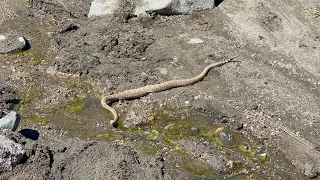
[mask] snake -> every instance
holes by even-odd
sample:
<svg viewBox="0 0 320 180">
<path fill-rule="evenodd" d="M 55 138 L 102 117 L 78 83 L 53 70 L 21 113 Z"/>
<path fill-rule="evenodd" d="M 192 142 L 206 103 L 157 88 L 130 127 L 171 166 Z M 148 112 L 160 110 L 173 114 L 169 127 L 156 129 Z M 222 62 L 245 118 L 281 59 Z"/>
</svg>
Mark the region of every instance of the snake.
<svg viewBox="0 0 320 180">
<path fill-rule="evenodd" d="M 125 91 L 114 94 L 103 96 L 101 100 L 101 105 L 107 110 L 111 112 L 113 116 L 113 120 L 110 120 L 110 124 L 114 126 L 117 122 L 119 116 L 115 109 L 108 105 L 110 102 L 114 102 L 119 100 L 134 99 L 142 97 L 147 95 L 150 93 L 155 93 L 168 90 L 174 88 L 192 85 L 204 79 L 204 78 L 212 68 L 221 66 L 234 60 L 235 57 L 224 61 L 213 63 L 204 68 L 204 70 L 198 75 L 194 77 L 187 79 L 182 79 L 172 80 L 156 84 L 143 86 L 138 88 L 126 90 Z"/>
</svg>

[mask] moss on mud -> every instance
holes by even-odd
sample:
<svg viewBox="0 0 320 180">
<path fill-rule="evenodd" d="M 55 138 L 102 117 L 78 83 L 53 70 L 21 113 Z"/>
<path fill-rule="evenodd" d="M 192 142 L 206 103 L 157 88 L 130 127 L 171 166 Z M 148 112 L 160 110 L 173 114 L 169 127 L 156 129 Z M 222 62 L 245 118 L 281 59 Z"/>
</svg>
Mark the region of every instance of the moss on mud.
<svg viewBox="0 0 320 180">
<path fill-rule="evenodd" d="M 34 65 L 37 65 L 41 64 L 41 60 L 43 55 L 41 54 L 43 53 L 34 53 L 33 56 L 33 61 Z"/>
<path fill-rule="evenodd" d="M 40 86 L 41 87 L 37 86 L 32 86 L 34 87 L 30 87 L 25 93 L 19 94 L 17 95 L 19 100 L 20 100 L 20 103 L 27 104 L 25 103 L 30 103 L 35 100 L 42 97 L 44 92 L 44 88 Z"/>
<path fill-rule="evenodd" d="M 44 118 L 36 116 L 31 116 L 29 119 L 34 122 L 41 123 L 43 125 L 44 125 L 48 124 L 48 120 Z"/>
<path fill-rule="evenodd" d="M 183 166 L 187 171 L 196 175 L 203 176 L 215 176 L 216 174 L 212 169 L 209 164 L 205 160 L 198 157 L 198 158 L 193 157 L 188 153 L 185 151 L 181 150 L 177 152 L 181 158 L 182 160 Z"/>
<path fill-rule="evenodd" d="M 260 176 L 256 174 L 242 174 L 244 175 L 239 175 L 233 178 L 230 179 L 232 180 L 267 180 L 267 178 Z"/>
<path fill-rule="evenodd" d="M 97 139 L 101 140 L 110 141 L 122 140 L 124 139 L 123 135 L 119 132 L 114 131 L 110 130 L 105 131 L 101 132 L 91 132 L 87 130 L 86 132 L 80 133 L 82 134 L 80 136 L 84 137 L 88 137 L 93 139 Z"/>
<path fill-rule="evenodd" d="M 136 136 L 145 140 L 142 141 L 153 141 L 160 142 L 175 152 L 181 160 L 181 166 L 187 171 L 196 175 L 206 177 L 214 177 L 218 174 L 211 168 L 206 160 L 198 157 L 194 157 L 180 144 L 181 140 L 185 140 L 192 137 L 199 140 L 201 139 L 205 141 L 217 144 L 223 148 L 227 148 L 233 151 L 237 151 L 240 156 L 248 157 L 253 162 L 262 163 L 269 160 L 269 157 L 256 152 L 246 140 L 235 132 L 227 128 L 209 122 L 191 118 L 181 119 L 171 114 L 166 114 L 161 111 L 155 113 L 155 119 L 146 125 L 142 125 L 132 129 L 124 128 L 121 118 L 119 122 L 119 128 L 131 136 Z M 221 142 L 219 141 L 218 134 L 223 131 L 230 134 L 234 137 L 234 145 L 230 146 L 226 146 Z M 237 168 L 231 172 L 237 173 L 241 171 L 242 165 Z M 248 175 L 248 177 L 254 176 L 256 175 Z M 146 136 L 142 135 L 147 132 Z M 142 145 L 141 148 L 145 148 Z"/>
<path fill-rule="evenodd" d="M 70 113 L 70 114 L 79 112 L 86 108 L 87 106 L 86 102 L 85 102 L 81 100 L 78 100 L 76 101 L 70 105 L 67 109 L 68 113 Z"/>
<path fill-rule="evenodd" d="M 73 99 L 68 100 L 69 102 L 69 106 L 67 108 L 67 112 L 70 114 L 81 112 L 83 110 L 88 106 L 87 101 L 88 95 L 85 93 L 77 93 L 77 96 Z"/>
</svg>

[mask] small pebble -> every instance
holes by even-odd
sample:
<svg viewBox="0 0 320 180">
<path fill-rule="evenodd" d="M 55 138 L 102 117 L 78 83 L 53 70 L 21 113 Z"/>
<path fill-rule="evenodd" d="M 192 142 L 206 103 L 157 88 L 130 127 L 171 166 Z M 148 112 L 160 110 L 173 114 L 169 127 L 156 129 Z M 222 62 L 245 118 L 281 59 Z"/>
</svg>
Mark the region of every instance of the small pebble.
<svg viewBox="0 0 320 180">
<path fill-rule="evenodd" d="M 169 124 L 163 128 L 165 129 L 163 130 L 167 130 L 166 131 L 171 129 L 173 126 L 173 124 Z"/>
<path fill-rule="evenodd" d="M 248 109 L 249 107 L 249 110 L 257 110 L 258 109 L 258 105 L 254 104 L 250 104 L 252 105 L 249 105 Z"/>
<path fill-rule="evenodd" d="M 225 116 L 221 121 L 222 124 L 224 124 L 228 123 L 228 120 Z"/>
<path fill-rule="evenodd" d="M 217 134 L 223 131 L 224 129 L 224 127 L 220 127 L 215 130 L 215 134 Z"/>
<path fill-rule="evenodd" d="M 196 133 L 200 131 L 199 130 L 197 127 L 192 127 L 191 130 Z"/>
<path fill-rule="evenodd" d="M 200 44 L 204 43 L 204 40 L 197 38 L 192 38 L 187 42 L 190 44 Z"/>
<path fill-rule="evenodd" d="M 238 130 L 242 129 L 243 127 L 243 123 L 241 121 L 237 120 L 235 120 L 234 123 L 233 129 Z"/>
<path fill-rule="evenodd" d="M 149 131 L 144 131 L 143 134 L 145 136 L 147 136 L 151 134 L 151 132 Z"/>
<path fill-rule="evenodd" d="M 152 116 L 148 116 L 148 120 L 151 121 L 152 121 L 156 118 L 155 117 L 151 115 Z"/>
<path fill-rule="evenodd" d="M 313 162 L 309 162 L 305 164 L 304 167 L 304 175 L 305 175 L 309 178 L 316 178 L 318 175 L 319 174 L 313 171 L 315 164 Z"/>
<path fill-rule="evenodd" d="M 219 139 L 221 143 L 225 146 L 233 146 L 235 142 L 233 135 L 229 133 L 225 132 L 220 132 L 219 135 Z"/>
<path fill-rule="evenodd" d="M 0 35 L 0 41 L 3 40 L 5 40 L 7 37 L 3 35 Z"/>
</svg>

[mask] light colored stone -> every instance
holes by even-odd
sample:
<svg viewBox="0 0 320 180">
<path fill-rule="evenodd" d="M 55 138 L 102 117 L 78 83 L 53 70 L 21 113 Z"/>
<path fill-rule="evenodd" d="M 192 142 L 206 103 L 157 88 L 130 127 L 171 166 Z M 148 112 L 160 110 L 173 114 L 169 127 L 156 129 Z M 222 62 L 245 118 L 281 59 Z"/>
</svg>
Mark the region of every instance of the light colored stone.
<svg viewBox="0 0 320 180">
<path fill-rule="evenodd" d="M 0 35 L 0 41 L 3 40 L 5 40 L 7 37 L 3 35 Z"/>
<path fill-rule="evenodd" d="M 164 75 L 168 74 L 168 70 L 165 68 L 156 68 L 160 73 Z"/>
<path fill-rule="evenodd" d="M 140 125 L 148 124 L 148 123 L 152 121 L 149 117 L 152 117 L 152 109 L 148 108 L 148 105 L 145 104 L 140 102 L 135 102 L 137 103 L 132 104 L 125 117 L 123 123 L 124 127 L 129 128 L 134 128 Z"/>
<path fill-rule="evenodd" d="M 10 111 L 9 113 L 4 116 L 4 117 L 0 119 L 0 131 L 3 130 L 10 130 L 10 131 L 14 130 L 16 122 L 18 117 L 16 112 L 14 111 Z"/>
<path fill-rule="evenodd" d="M 25 39 L 22 37 L 9 37 L 4 35 L 0 35 L 0 54 L 12 53 L 21 51 L 26 48 L 27 43 Z"/>
<path fill-rule="evenodd" d="M 17 143 L 2 135 L 0 135 L 0 172 L 12 170 L 12 167 L 18 165 L 23 157 L 25 153 L 25 151 L 21 145 Z"/>
<path fill-rule="evenodd" d="M 142 111 L 138 111 L 135 109 L 136 110 L 130 109 L 132 110 L 129 110 L 125 117 L 124 123 L 124 127 L 129 128 L 134 128 L 139 125 L 146 124 L 149 122 L 147 118 L 146 118 L 144 113 L 138 113 Z"/>
<path fill-rule="evenodd" d="M 183 14 L 190 14 L 194 12 L 208 9 L 212 9 L 215 7 L 214 0 L 164 0 L 160 1 L 156 0 L 143 0 L 139 3 L 138 3 L 135 11 L 134 14 L 138 16 L 141 14 L 144 14 L 150 12 L 154 12 L 158 14 L 170 15 Z"/>
<path fill-rule="evenodd" d="M 119 6 L 119 1 L 117 0 L 94 0 L 91 4 L 91 6 L 88 15 L 89 18 L 95 16 L 101 16 L 110 15 L 114 13 L 115 11 Z"/>
<path fill-rule="evenodd" d="M 197 38 L 192 38 L 187 42 L 190 44 L 200 44 L 204 43 L 204 40 Z"/>
<path fill-rule="evenodd" d="M 142 0 L 137 2 L 135 9 L 133 13 L 139 17 L 143 17 L 148 16 L 148 13 L 155 13 L 165 15 L 190 14 L 194 12 L 208 9 L 212 9 L 215 7 L 214 0 L 164 0 L 158 1 L 160 0 Z M 112 15 L 119 7 L 121 0 L 93 0 L 87 17 L 101 16 Z"/>
<path fill-rule="evenodd" d="M 164 0 L 160 1 L 154 0 L 142 0 L 137 6 L 134 14 L 137 15 L 144 14 L 148 11 L 161 11 L 161 9 L 164 13 L 164 11 L 168 11 L 169 14 L 170 9 L 166 9 L 169 7 L 171 7 L 174 0 Z"/>
</svg>

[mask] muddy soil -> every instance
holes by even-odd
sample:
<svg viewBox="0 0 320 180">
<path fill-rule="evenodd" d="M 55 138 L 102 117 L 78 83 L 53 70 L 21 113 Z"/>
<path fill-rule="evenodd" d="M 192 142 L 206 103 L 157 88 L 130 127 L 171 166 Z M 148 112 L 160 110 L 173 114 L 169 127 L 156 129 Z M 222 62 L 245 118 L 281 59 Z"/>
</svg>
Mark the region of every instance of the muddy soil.
<svg viewBox="0 0 320 180">
<path fill-rule="evenodd" d="M 38 0 L 23 1 L 0 1 L 0 34 L 24 36 L 32 46 L 29 50 L 13 54 L 1 55 L 0 117 L 12 108 L 21 115 L 20 125 L 15 133 L 5 133 L 9 138 L 24 145 L 27 155 L 25 161 L 11 171 L 0 174 L 0 179 L 297 179 L 316 178 L 320 171 L 319 131 L 320 83 L 320 30 L 320 20 L 317 16 L 319 3 L 315 0 L 306 2 L 294 1 L 223 1 L 215 9 L 188 15 L 163 16 L 155 14 L 149 17 L 141 18 L 131 16 L 135 1 L 124 1 L 114 16 L 86 18 L 92 0 L 73 1 L 69 0 L 56 1 Z M 237 60 L 210 71 L 204 80 L 194 85 L 151 94 L 141 98 L 112 103 L 120 115 L 119 127 L 115 128 L 108 123 L 113 116 L 100 106 L 100 98 L 104 95 L 175 79 L 189 78 L 198 75 L 208 64 L 233 58 Z M 221 132 L 230 137 L 228 146 L 221 139 Z"/>
</svg>

